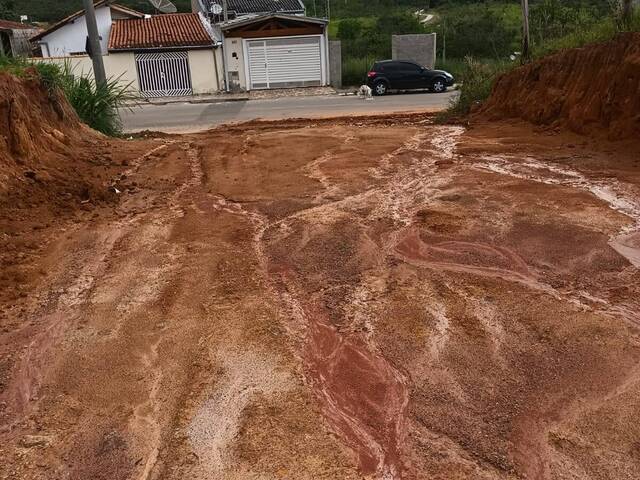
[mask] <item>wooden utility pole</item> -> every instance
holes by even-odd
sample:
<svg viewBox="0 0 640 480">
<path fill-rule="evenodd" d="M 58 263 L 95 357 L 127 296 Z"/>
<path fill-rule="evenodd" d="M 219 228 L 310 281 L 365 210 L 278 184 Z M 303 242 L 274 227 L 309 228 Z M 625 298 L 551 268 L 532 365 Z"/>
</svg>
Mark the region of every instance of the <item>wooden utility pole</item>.
<svg viewBox="0 0 640 480">
<path fill-rule="evenodd" d="M 97 25 L 93 0 L 83 0 L 85 11 L 85 18 L 88 34 L 88 39 L 96 84 L 97 85 L 106 85 L 106 77 Z"/>
<path fill-rule="evenodd" d="M 530 54 L 530 40 L 529 17 L 529 0 L 521 0 L 523 20 L 523 32 L 522 51 L 521 58 L 522 64 L 529 60 Z"/>
</svg>

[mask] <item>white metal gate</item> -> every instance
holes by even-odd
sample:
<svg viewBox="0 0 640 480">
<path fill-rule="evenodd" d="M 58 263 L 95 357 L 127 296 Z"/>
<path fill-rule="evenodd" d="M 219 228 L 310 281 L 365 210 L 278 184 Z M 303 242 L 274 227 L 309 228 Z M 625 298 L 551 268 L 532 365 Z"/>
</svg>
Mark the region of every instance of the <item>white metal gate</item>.
<svg viewBox="0 0 640 480">
<path fill-rule="evenodd" d="M 135 55 L 141 94 L 148 97 L 177 96 L 188 95 L 192 95 L 192 89 L 188 57 L 187 52 L 163 52 L 161 53 L 139 53 Z"/>
<path fill-rule="evenodd" d="M 251 89 L 280 88 L 308 86 L 322 86 L 322 70 L 321 37 L 314 36 L 312 37 L 293 37 L 247 41 L 248 64 Z"/>
</svg>

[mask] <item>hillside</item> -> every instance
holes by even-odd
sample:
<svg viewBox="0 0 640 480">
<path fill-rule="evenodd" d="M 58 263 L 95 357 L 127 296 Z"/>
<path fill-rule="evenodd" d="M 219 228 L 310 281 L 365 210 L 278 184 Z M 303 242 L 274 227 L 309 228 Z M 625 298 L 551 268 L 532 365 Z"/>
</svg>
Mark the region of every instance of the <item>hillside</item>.
<svg viewBox="0 0 640 480">
<path fill-rule="evenodd" d="M 482 107 L 478 115 L 492 120 L 512 118 L 519 118 L 541 125 L 550 125 L 566 127 L 578 133 L 603 134 L 615 139 L 640 138 L 640 95 L 640 33 L 628 33 L 620 35 L 610 42 L 562 51 L 506 73 L 495 84 L 492 94 Z"/>
</svg>

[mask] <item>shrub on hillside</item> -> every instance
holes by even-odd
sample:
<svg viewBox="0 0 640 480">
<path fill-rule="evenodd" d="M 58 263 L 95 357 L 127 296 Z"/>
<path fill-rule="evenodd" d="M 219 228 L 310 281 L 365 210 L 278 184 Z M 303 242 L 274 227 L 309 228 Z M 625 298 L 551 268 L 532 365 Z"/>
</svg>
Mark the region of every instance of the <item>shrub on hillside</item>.
<svg viewBox="0 0 640 480">
<path fill-rule="evenodd" d="M 18 76 L 32 75 L 36 73 L 40 78 L 43 84 L 49 91 L 51 99 L 55 101 L 56 95 L 63 93 L 82 121 L 94 129 L 110 136 L 115 136 L 121 134 L 121 125 L 118 110 L 126 101 L 131 99 L 130 86 L 121 83 L 118 78 L 110 78 L 105 85 L 97 85 L 93 77 L 76 75 L 67 63 L 62 69 L 54 64 L 38 62 L 30 64 L 26 59 L 0 56 L 0 70 Z"/>
</svg>

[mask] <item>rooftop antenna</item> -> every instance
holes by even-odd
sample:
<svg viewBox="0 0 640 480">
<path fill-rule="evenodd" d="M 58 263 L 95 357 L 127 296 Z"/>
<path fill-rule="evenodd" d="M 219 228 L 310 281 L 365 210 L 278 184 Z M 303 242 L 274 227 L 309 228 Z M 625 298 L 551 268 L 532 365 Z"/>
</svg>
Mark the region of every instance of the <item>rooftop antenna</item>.
<svg viewBox="0 0 640 480">
<path fill-rule="evenodd" d="M 155 9 L 161 13 L 176 13 L 177 9 L 175 5 L 169 0 L 148 0 L 155 8 Z"/>
</svg>

